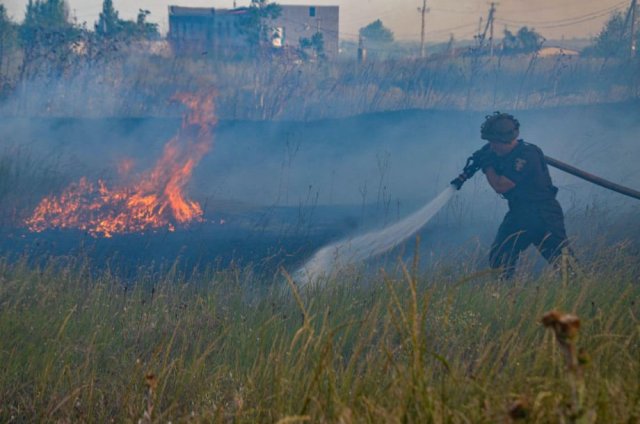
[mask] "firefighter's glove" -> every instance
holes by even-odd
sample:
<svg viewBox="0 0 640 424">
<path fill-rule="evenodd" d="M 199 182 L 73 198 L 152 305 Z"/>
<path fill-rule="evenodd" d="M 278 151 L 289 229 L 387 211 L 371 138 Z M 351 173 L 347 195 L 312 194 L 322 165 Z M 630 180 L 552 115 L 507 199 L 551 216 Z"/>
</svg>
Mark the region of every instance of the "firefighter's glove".
<svg viewBox="0 0 640 424">
<path fill-rule="evenodd" d="M 492 167 L 496 168 L 497 156 L 490 148 L 490 146 L 487 142 L 487 144 L 473 154 L 472 157 L 473 162 L 476 167 L 486 173 L 487 168 Z"/>
</svg>

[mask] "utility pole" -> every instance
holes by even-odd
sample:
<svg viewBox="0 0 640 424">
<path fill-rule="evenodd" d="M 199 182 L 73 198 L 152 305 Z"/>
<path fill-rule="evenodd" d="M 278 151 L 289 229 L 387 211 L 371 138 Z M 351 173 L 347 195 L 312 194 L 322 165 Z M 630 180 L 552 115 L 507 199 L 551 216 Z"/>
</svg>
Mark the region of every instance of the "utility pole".
<svg viewBox="0 0 640 424">
<path fill-rule="evenodd" d="M 635 59 L 636 53 L 636 38 L 635 34 L 636 16 L 637 0 L 632 0 L 630 7 L 630 57 Z"/>
<path fill-rule="evenodd" d="M 423 0 L 423 4 L 421 8 L 418 8 L 418 10 L 421 14 L 421 36 L 420 53 L 420 57 L 424 58 L 425 56 L 425 29 L 426 13 L 428 12 L 428 8 L 426 6 L 426 0 Z"/>
<path fill-rule="evenodd" d="M 496 3 L 492 2 L 491 5 L 487 22 L 488 26 L 489 24 L 490 32 L 490 40 L 489 38 L 490 46 L 490 57 L 493 57 L 494 51 L 494 20 L 496 8 Z"/>
<path fill-rule="evenodd" d="M 476 38 L 478 50 L 479 49 L 480 51 L 483 45 L 483 41 L 482 28 L 483 18 L 484 17 L 480 16 L 477 34 L 474 38 Z"/>
<path fill-rule="evenodd" d="M 486 24 L 482 33 L 478 36 L 480 40 L 480 49 L 482 49 L 484 41 L 485 41 L 487 36 L 487 31 L 489 34 L 490 56 L 493 56 L 494 50 L 493 38 L 494 32 L 494 22 L 496 7 L 499 3 L 492 2 L 490 5 L 490 9 L 488 15 Z M 481 18 L 479 27 L 483 26 L 482 25 L 482 18 Z"/>
</svg>

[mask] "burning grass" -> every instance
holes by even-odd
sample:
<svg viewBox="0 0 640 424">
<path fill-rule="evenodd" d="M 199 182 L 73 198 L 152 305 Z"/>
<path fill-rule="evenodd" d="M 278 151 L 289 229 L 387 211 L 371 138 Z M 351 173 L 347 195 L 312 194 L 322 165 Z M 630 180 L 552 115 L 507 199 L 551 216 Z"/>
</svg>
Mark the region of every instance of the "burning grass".
<svg viewBox="0 0 640 424">
<path fill-rule="evenodd" d="M 143 232 L 164 227 L 175 231 L 175 226 L 201 220 L 203 212 L 201 207 L 197 202 L 186 199 L 183 191 L 190 179 L 194 168 L 211 148 L 213 141 L 212 130 L 217 121 L 214 104 L 214 94 L 209 92 L 202 94 L 180 94 L 173 97 L 188 107 L 181 129 L 165 146 L 162 156 L 153 169 L 139 176 L 134 183 L 111 189 L 100 179 L 96 185 L 83 178 L 77 183 L 71 184 L 60 196 L 52 195 L 44 198 L 25 222 L 31 231 L 40 232 L 49 228 L 74 228 L 86 231 L 93 236 L 109 237 L 117 233 Z M 122 173 L 133 166 L 126 160 L 119 167 Z"/>
<path fill-rule="evenodd" d="M 174 269 L 160 275 L 141 271 L 135 285 L 127 285 L 111 274 L 94 275 L 86 262 L 60 266 L 55 261 L 35 270 L 26 260 L 18 263 L 0 262 L 0 362 L 0 420 L 4 422 L 27 421 L 107 421 L 286 422 L 500 422 L 525 418 L 535 422 L 586 422 L 596 416 L 599 422 L 634 422 L 638 420 L 640 360 L 638 255 L 617 245 L 594 260 L 584 274 L 568 284 L 551 275 L 507 285 L 484 273 L 454 280 L 444 266 L 418 275 L 402 266 L 373 278 L 359 273 L 328 283 L 325 287 L 300 289 L 286 284 L 269 290 L 251 269 L 230 268 L 187 277 Z M 546 312 L 554 309 L 580 317 L 579 335 L 572 333 L 571 342 L 577 350 L 584 387 L 579 412 L 571 397 L 575 387 L 556 336 L 539 322 Z"/>
</svg>

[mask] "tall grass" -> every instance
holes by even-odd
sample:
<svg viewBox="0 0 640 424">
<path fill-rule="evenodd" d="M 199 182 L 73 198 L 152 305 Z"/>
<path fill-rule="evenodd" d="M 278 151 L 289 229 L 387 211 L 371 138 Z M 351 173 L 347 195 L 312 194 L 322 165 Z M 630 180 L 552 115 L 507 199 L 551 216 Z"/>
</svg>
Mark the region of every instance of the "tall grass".
<svg viewBox="0 0 640 424">
<path fill-rule="evenodd" d="M 16 85 L 12 96 L 8 96 L 0 110 L 2 114 L 22 116 L 174 116 L 179 114 L 178 109 L 167 102 L 175 93 L 213 86 L 218 90 L 217 111 L 222 119 L 268 120 L 272 119 L 305 120 L 339 117 L 393 110 L 420 109 L 462 109 L 466 110 L 519 109 L 637 100 L 640 83 L 637 60 L 610 60 L 561 56 L 554 57 L 500 56 L 493 58 L 472 56 L 436 57 L 427 60 L 411 58 L 380 60 L 359 64 L 353 58 L 317 63 L 300 62 L 276 55 L 267 59 L 240 61 L 219 61 L 204 57 L 163 57 L 144 52 L 129 51 L 96 61 L 79 57 L 78 63 L 62 76 L 37 75 Z"/>
<path fill-rule="evenodd" d="M 569 407 L 572 389 L 554 336 L 544 330 L 539 320 L 550 308 L 574 313 L 582 319 L 581 335 L 576 345 L 586 353 L 584 408 L 600 422 L 636 422 L 640 417 L 639 259 L 619 245 L 595 258 L 578 278 L 568 282 L 550 274 L 506 284 L 483 272 L 455 279 L 445 266 L 418 273 L 418 266 L 399 263 L 398 272 L 344 275 L 321 286 L 300 288 L 283 273 L 282 284 L 267 291 L 250 269 L 233 268 L 207 272 L 187 278 L 174 269 L 162 275 L 141 272 L 136 284 L 126 284 L 107 272 L 96 276 L 87 261 L 60 264 L 53 259 L 37 269 L 26 259 L 15 263 L 0 261 L 0 421 L 185 422 L 502 422 L 524 416 L 533 422 L 577 421 Z"/>
<path fill-rule="evenodd" d="M 31 211 L 40 201 L 42 197 L 48 194 L 52 191 L 60 189 L 69 182 L 69 178 L 63 170 L 64 166 L 62 158 L 55 156 L 44 157 L 33 152 L 30 148 L 6 143 L 0 150 L 0 228 L 10 227 L 20 225 L 27 216 L 27 211 Z"/>
</svg>

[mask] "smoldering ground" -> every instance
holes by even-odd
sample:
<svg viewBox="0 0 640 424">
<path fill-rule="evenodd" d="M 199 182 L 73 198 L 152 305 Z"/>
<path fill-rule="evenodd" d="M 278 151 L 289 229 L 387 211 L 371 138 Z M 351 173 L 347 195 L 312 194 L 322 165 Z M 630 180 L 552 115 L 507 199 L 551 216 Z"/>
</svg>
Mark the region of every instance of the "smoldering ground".
<svg viewBox="0 0 640 424">
<path fill-rule="evenodd" d="M 29 251 L 42 256 L 83 252 L 99 264 L 134 268 L 143 263 L 172 263 L 177 257 L 188 267 L 235 262 L 265 263 L 265 269 L 297 265 L 325 243 L 392 223 L 413 212 L 442 190 L 459 172 L 468 156 L 482 145 L 478 132 L 485 113 L 473 112 L 416 110 L 363 115 L 351 118 L 302 122 L 220 121 L 214 131 L 214 147 L 196 169 L 187 191 L 205 207 L 205 222 L 171 232 L 122 235 L 103 241 L 75 231 L 52 230 L 33 235 L 20 226 L 20 221 L 30 210 L 4 213 L 2 252 L 9 255 Z M 49 187 L 36 177 L 20 186 L 21 194 L 30 196 L 32 201 L 20 204 L 26 209 L 42 196 L 49 194 L 80 178 L 116 180 L 128 177 L 117 170 L 124 160 L 131 160 L 133 174 L 149 168 L 161 154 L 163 144 L 176 132 L 181 120 L 170 118 L 120 119 L 33 119 L 3 118 L 0 122 L 5 158 L 18 153 L 31 162 L 22 166 L 50 167 Z M 578 106 L 517 112 L 522 138 L 540 146 L 546 154 L 623 185 L 640 188 L 640 170 L 636 162 L 640 152 L 637 136 L 640 132 L 639 102 L 592 106 Z M 486 248 L 506 209 L 506 202 L 491 191 L 479 174 L 421 232 L 421 250 L 425 264 Z M 639 235 L 631 219 L 639 212 L 637 202 L 552 169 L 552 177 L 560 190 L 559 199 L 566 212 L 569 235 L 585 246 L 608 233 L 614 241 Z M 4 200 L 19 198 L 9 187 L 3 190 Z M 412 243 L 406 243 L 404 252 L 410 255 Z M 4 210 L 13 208 L 4 201 Z"/>
</svg>

